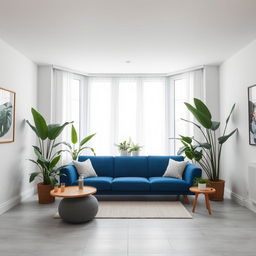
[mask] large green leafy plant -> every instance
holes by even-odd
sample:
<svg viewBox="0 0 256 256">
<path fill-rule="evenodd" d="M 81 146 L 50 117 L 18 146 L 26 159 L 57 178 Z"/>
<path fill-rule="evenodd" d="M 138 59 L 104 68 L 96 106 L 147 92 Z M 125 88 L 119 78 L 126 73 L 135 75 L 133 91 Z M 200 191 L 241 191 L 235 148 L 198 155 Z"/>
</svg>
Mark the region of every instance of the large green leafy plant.
<svg viewBox="0 0 256 256">
<path fill-rule="evenodd" d="M 194 161 L 198 163 L 202 168 L 205 172 L 209 179 L 213 181 L 218 181 L 220 177 L 220 162 L 222 149 L 223 145 L 237 130 L 237 128 L 230 133 L 226 134 L 227 127 L 232 113 L 235 107 L 235 104 L 233 105 L 225 123 L 224 129 L 220 137 L 217 138 L 217 132 L 220 126 L 220 122 L 214 121 L 212 120 L 212 116 L 209 110 L 205 104 L 200 100 L 194 97 L 194 106 L 186 102 L 185 104 L 187 108 L 193 115 L 198 123 L 183 119 L 183 121 L 188 122 L 192 124 L 199 130 L 203 137 L 204 141 L 200 141 L 193 137 L 181 136 L 180 134 L 180 139 L 183 146 L 179 149 L 178 154 L 185 154 L 189 159 Z"/>
<path fill-rule="evenodd" d="M 32 162 L 38 167 L 38 171 L 30 174 L 30 182 L 32 182 L 36 177 L 40 177 L 44 185 L 51 185 L 52 187 L 58 182 L 57 178 L 60 174 L 60 169 L 64 166 L 58 166 L 59 160 L 60 162 L 61 154 L 62 150 L 56 150 L 60 143 L 55 143 L 57 138 L 61 134 L 63 130 L 70 122 L 66 122 L 63 124 L 47 124 L 43 116 L 33 108 L 31 110 L 34 122 L 33 126 L 27 119 L 26 121 L 31 128 L 35 133 L 38 139 L 38 146 L 33 145 L 34 152 L 36 156 L 36 160 L 28 159 Z"/>
<path fill-rule="evenodd" d="M 71 132 L 71 138 L 72 146 L 70 143 L 66 142 L 61 142 L 57 144 L 64 144 L 68 149 L 61 151 L 64 151 L 69 152 L 73 160 L 77 160 L 78 158 L 78 157 L 83 150 L 87 149 L 91 150 L 94 155 L 96 155 L 94 149 L 91 147 L 85 146 L 86 143 L 93 138 L 96 134 L 96 133 L 90 135 L 86 137 L 79 142 L 78 141 L 78 137 L 77 132 L 74 126 L 75 125 L 72 125 Z M 78 143 L 78 147 L 77 145 Z"/>
</svg>

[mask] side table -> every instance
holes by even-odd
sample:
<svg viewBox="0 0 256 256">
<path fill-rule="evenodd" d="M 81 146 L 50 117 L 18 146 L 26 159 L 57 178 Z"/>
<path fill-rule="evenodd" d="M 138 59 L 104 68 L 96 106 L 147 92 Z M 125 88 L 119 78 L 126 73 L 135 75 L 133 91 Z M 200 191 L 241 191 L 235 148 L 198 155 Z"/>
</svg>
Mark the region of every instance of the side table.
<svg viewBox="0 0 256 256">
<path fill-rule="evenodd" d="M 195 212 L 195 210 L 197 203 L 198 195 L 200 194 L 204 194 L 205 198 L 206 208 L 207 208 L 210 215 L 211 215 L 211 210 L 209 198 L 209 194 L 212 194 L 216 192 L 216 190 L 215 189 L 211 187 L 207 187 L 206 190 L 199 190 L 198 187 L 194 186 L 195 187 L 190 187 L 189 190 L 194 193 L 195 193 L 195 197 L 193 205 L 192 212 Z"/>
</svg>

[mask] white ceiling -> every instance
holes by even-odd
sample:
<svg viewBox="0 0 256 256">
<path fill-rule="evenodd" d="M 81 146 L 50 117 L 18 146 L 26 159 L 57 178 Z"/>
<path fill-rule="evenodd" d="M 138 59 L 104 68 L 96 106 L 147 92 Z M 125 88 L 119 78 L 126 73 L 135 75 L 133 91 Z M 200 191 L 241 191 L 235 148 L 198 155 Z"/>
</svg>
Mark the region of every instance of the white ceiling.
<svg viewBox="0 0 256 256">
<path fill-rule="evenodd" d="M 0 37 L 37 63 L 46 64 L 52 64 L 90 73 L 165 73 L 200 65 L 220 63 L 256 38 L 256 0 L 105 0 L 0 0 Z M 125 63 L 128 59 L 132 63 Z"/>
</svg>

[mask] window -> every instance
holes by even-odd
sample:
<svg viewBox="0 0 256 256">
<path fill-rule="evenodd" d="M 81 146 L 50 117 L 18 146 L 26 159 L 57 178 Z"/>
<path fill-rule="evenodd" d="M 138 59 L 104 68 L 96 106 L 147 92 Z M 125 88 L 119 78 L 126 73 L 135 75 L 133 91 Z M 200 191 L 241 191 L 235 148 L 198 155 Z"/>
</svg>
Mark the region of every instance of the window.
<svg viewBox="0 0 256 256">
<path fill-rule="evenodd" d="M 181 76 L 174 80 L 175 102 L 175 138 L 179 138 L 179 135 L 188 136 L 192 136 L 193 132 L 192 129 L 193 129 L 192 125 L 190 125 L 183 120 L 181 119 L 190 120 L 191 120 L 190 112 L 187 109 L 184 103 L 185 102 L 189 102 L 190 104 L 193 98 L 193 88 L 191 88 L 189 81 L 186 76 Z M 178 151 L 181 146 L 183 146 L 181 142 L 177 140 L 175 142 L 175 153 Z"/>
<path fill-rule="evenodd" d="M 56 120 L 69 121 L 73 120 L 81 139 L 89 134 L 96 133 L 96 135 L 90 142 L 90 146 L 94 147 L 97 155 L 119 155 L 118 148 L 114 145 L 122 141 L 131 139 L 134 142 L 143 145 L 141 155 L 162 155 L 175 154 L 181 145 L 179 141 L 170 139 L 180 135 L 192 136 L 194 133 L 193 126 L 188 123 L 181 120 L 181 118 L 192 121 L 192 116 L 186 108 L 183 102 L 191 102 L 194 96 L 199 97 L 199 92 L 202 86 L 202 70 L 176 76 L 170 77 L 90 77 L 80 76 L 61 71 L 55 71 L 55 87 L 57 88 L 54 114 Z M 70 140 L 70 130 L 66 129 L 62 139 L 66 140 Z"/>
</svg>

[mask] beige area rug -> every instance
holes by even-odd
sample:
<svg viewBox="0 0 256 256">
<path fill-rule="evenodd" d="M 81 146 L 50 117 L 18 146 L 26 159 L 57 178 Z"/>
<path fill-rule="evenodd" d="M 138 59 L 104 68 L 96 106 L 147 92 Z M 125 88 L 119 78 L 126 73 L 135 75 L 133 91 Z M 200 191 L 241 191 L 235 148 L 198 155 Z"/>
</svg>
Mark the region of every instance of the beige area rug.
<svg viewBox="0 0 256 256">
<path fill-rule="evenodd" d="M 99 201 L 99 210 L 95 218 L 104 219 L 191 219 L 192 217 L 191 215 L 181 202 L 177 201 Z"/>
</svg>

